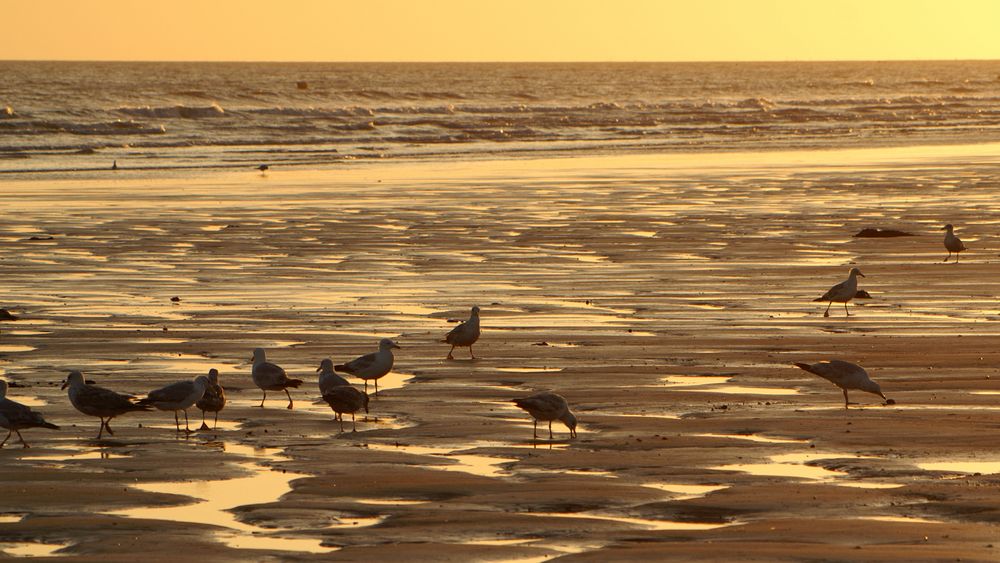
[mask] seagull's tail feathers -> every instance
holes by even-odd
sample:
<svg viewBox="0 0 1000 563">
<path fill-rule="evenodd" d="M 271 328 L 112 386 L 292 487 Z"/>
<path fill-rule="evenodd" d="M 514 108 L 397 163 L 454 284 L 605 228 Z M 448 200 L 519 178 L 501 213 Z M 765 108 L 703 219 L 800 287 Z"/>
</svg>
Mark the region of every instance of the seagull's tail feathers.
<svg viewBox="0 0 1000 563">
<path fill-rule="evenodd" d="M 290 378 L 286 380 L 286 385 L 287 387 L 298 388 L 303 382 L 303 380 L 299 379 L 295 379 Z"/>
<path fill-rule="evenodd" d="M 59 426 L 51 423 L 45 422 L 41 423 L 41 427 L 54 430 L 59 430 L 60 428 Z"/>
<path fill-rule="evenodd" d="M 813 302 L 820 302 L 825 301 L 827 300 L 823 297 L 819 297 L 815 299 L 814 298 Z"/>
<path fill-rule="evenodd" d="M 334 370 L 338 372 L 346 373 L 350 373 L 350 372 L 347 365 L 345 364 L 334 365 Z"/>
</svg>

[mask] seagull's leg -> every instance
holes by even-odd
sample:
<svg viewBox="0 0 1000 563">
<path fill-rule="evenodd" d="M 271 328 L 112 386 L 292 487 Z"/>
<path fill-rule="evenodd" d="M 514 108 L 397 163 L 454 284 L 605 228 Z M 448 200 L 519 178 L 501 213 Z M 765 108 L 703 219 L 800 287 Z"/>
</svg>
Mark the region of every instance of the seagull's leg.
<svg viewBox="0 0 1000 563">
<path fill-rule="evenodd" d="M 454 359 L 453 355 L 453 351 L 455 347 L 453 344 L 447 356 L 447 359 L 451 360 Z"/>
<path fill-rule="evenodd" d="M 950 258 L 951 252 L 950 249 L 948 255 L 943 261 L 943 262 L 947 262 Z"/>
<path fill-rule="evenodd" d="M 179 431 L 179 420 L 178 415 L 176 410 L 174 411 L 175 417 L 175 428 L 178 433 Z"/>
<path fill-rule="evenodd" d="M 27 443 L 23 438 L 24 437 L 20 434 L 19 430 L 15 430 L 23 448 L 28 448 L 30 447 Z"/>
<path fill-rule="evenodd" d="M 364 380 L 364 391 L 367 395 L 367 380 Z"/>
<path fill-rule="evenodd" d="M 470 350 L 470 353 L 471 359 L 476 359 L 473 352 L 472 345 L 469 346 Z"/>
<path fill-rule="evenodd" d="M 845 400 L 845 410 L 849 409 L 848 404 L 848 392 L 846 388 L 842 390 L 844 391 L 843 392 Z"/>
<path fill-rule="evenodd" d="M 550 438 L 550 440 L 554 439 L 554 437 L 552 431 L 552 421 L 549 421 L 548 423 Z"/>
<path fill-rule="evenodd" d="M 956 265 L 959 261 L 960 257 L 960 252 L 957 252 L 956 255 L 956 259 L 955 263 Z"/>
<path fill-rule="evenodd" d="M 847 304 L 847 302 L 844 302 L 845 312 L 848 315 L 846 316 L 851 316 L 848 309 Z"/>
<path fill-rule="evenodd" d="M 215 414 L 215 420 L 213 428 L 213 430 L 216 430 L 217 428 L 218 416 L 218 411 L 216 411 Z"/>
<path fill-rule="evenodd" d="M 205 418 L 206 417 L 205 412 L 207 412 L 203 409 L 202 408 L 203 421 L 201 426 L 198 430 L 209 430 L 209 428 L 207 425 Z"/>
<path fill-rule="evenodd" d="M 2 448 L 7 441 L 9 439 L 13 432 L 13 430 L 9 430 L 8 434 L 0 444 L 0 448 Z"/>
<path fill-rule="evenodd" d="M 289 410 L 293 409 L 293 402 L 289 392 L 287 388 L 284 389 L 284 390 L 289 400 L 289 403 L 287 407 Z"/>
<path fill-rule="evenodd" d="M 355 413 L 352 412 L 352 432 L 355 432 L 356 434 L 356 424 Z"/>
<path fill-rule="evenodd" d="M 108 431 L 109 435 L 114 436 L 114 434 L 111 428 L 110 427 L 110 420 L 114 417 L 112 416 L 108 417 L 104 424 L 105 429 Z"/>
<path fill-rule="evenodd" d="M 264 402 L 266 399 L 266 390 L 264 390 L 263 393 L 263 397 L 260 405 L 258 406 L 262 408 L 264 406 Z"/>
<path fill-rule="evenodd" d="M 187 415 L 187 411 L 186 409 L 182 412 L 184 412 L 185 418 L 185 424 L 186 426 L 185 430 L 188 434 L 192 432 L 189 427 L 188 417 Z"/>
<path fill-rule="evenodd" d="M 536 439 L 537 439 L 537 419 L 533 420 L 533 438 Z"/>
<path fill-rule="evenodd" d="M 375 395 L 377 398 L 378 394 L 378 385 L 377 380 L 376 378 L 374 382 L 375 390 Z M 353 414 L 352 415 L 353 417 Z"/>
<path fill-rule="evenodd" d="M 830 301 L 827 308 L 824 313 L 824 317 L 828 317 L 829 315 L 829 310 L 832 305 L 832 301 Z"/>
<path fill-rule="evenodd" d="M 341 414 L 340 423 L 341 433 L 343 433 L 344 432 L 343 419 Z M 336 417 L 335 418 L 336 420 Z"/>
<path fill-rule="evenodd" d="M 97 438 L 98 440 L 102 438 L 103 433 L 105 426 L 105 422 L 104 417 L 99 417 L 101 422 L 99 429 L 99 434 Z"/>
</svg>

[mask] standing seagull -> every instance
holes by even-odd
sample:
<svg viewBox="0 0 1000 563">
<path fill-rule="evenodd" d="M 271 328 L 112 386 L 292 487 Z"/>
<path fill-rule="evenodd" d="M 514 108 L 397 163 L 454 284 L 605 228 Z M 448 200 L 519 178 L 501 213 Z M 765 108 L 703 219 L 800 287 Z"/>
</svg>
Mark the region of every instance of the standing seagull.
<svg viewBox="0 0 1000 563">
<path fill-rule="evenodd" d="M 151 405 L 161 411 L 173 411 L 175 415 L 175 422 L 176 430 L 180 432 L 179 425 L 178 411 L 183 411 L 185 415 L 186 432 L 190 433 L 191 431 L 188 425 L 187 409 L 194 405 L 202 399 L 207 389 L 211 386 L 211 382 L 207 376 L 202 375 L 197 377 L 192 381 L 180 381 L 150 392 L 146 398 L 139 401 L 139 405 Z"/>
<path fill-rule="evenodd" d="M 822 296 L 813 300 L 814 302 L 829 301 L 828 307 L 824 313 L 824 317 L 828 317 L 830 308 L 833 302 L 840 302 L 844 303 L 846 314 L 851 316 L 847 308 L 847 303 L 853 299 L 857 293 L 858 285 L 857 276 L 865 277 L 857 267 L 851 269 L 848 279 L 832 287 Z"/>
<path fill-rule="evenodd" d="M 269 165 L 265 164 L 262 164 L 257 167 L 257 169 L 262 172 L 260 173 L 264 176 L 269 169 Z"/>
<path fill-rule="evenodd" d="M 541 420 L 549 423 L 550 440 L 553 439 L 552 428 L 552 421 L 560 420 L 569 428 L 571 438 L 576 438 L 577 419 L 571 411 L 565 398 L 557 394 L 549 392 L 543 392 L 531 396 L 512 400 L 518 407 L 528 412 L 534 418 L 534 438 L 537 438 L 537 422 Z"/>
<path fill-rule="evenodd" d="M 367 380 L 375 380 L 375 395 L 378 396 L 377 380 L 390 372 L 393 366 L 394 360 L 392 349 L 401 349 L 396 343 L 387 337 L 380 340 L 378 352 L 368 354 L 355 359 L 345 364 L 338 365 L 333 368 L 337 371 L 350 374 L 365 381 L 365 393 L 367 393 Z"/>
<path fill-rule="evenodd" d="M 797 362 L 793 364 L 806 371 L 828 380 L 843 390 L 845 402 L 845 409 L 848 409 L 848 390 L 853 389 L 868 392 L 879 396 L 889 404 L 894 404 L 895 401 L 886 399 L 880 388 L 879 384 L 871 380 L 865 369 L 858 365 L 840 360 L 832 360 L 811 364 Z"/>
<path fill-rule="evenodd" d="M 481 334 L 479 313 L 480 309 L 477 305 L 471 308 L 471 314 L 469 319 L 452 329 L 446 336 L 444 342 L 453 345 L 448 354 L 447 359 L 453 359 L 453 352 L 456 347 L 469 347 L 471 359 L 475 359 L 472 347 L 477 341 Z"/>
<path fill-rule="evenodd" d="M 341 432 L 344 432 L 343 421 L 343 413 L 348 413 L 352 414 L 352 432 L 356 432 L 355 413 L 363 408 L 367 414 L 369 410 L 369 396 L 350 385 L 335 386 L 323 394 L 323 399 L 340 418 Z"/>
<path fill-rule="evenodd" d="M 941 229 L 946 231 L 944 239 L 944 245 L 949 253 L 944 262 L 947 262 L 953 252 L 956 256 L 955 265 L 959 260 L 960 252 L 966 250 L 964 243 L 953 233 L 953 225 L 948 224 Z"/>
<path fill-rule="evenodd" d="M 209 430 L 205 418 L 206 411 L 215 413 L 215 420 L 213 428 L 217 428 L 218 413 L 226 406 L 226 398 L 224 388 L 219 384 L 218 379 L 219 374 L 217 369 L 213 368 L 209 370 L 208 378 L 210 383 L 202 398 L 195 403 L 195 406 L 201 410 L 203 415 L 203 423 L 199 430 Z"/>
<path fill-rule="evenodd" d="M 6 381 L 0 380 L 0 427 L 8 429 L 8 434 L 0 444 L 1 449 L 12 434 L 16 433 L 24 449 L 30 447 L 21 435 L 20 430 L 39 427 L 58 430 L 59 426 L 46 422 L 41 414 L 34 411 L 22 404 L 6 398 L 8 385 Z"/>
<path fill-rule="evenodd" d="M 131 396 L 120 394 L 107 389 L 86 383 L 80 371 L 71 371 L 61 389 L 69 388 L 68 395 L 71 403 L 77 410 L 85 415 L 99 417 L 102 421 L 97 439 L 101 439 L 106 429 L 112 437 L 114 433 L 110 427 L 110 420 L 117 416 L 134 411 L 147 411 L 151 408 L 147 405 L 140 405 L 133 402 Z"/>
<path fill-rule="evenodd" d="M 266 356 L 264 348 L 256 348 L 253 352 L 253 360 L 252 376 L 254 383 L 265 393 L 259 406 L 263 407 L 267 391 L 284 391 L 289 400 L 287 408 L 293 409 L 293 401 L 288 391 L 288 387 L 297 388 L 304 382 L 300 379 L 294 379 L 288 378 L 284 369 L 277 365 L 266 361 Z"/>
<path fill-rule="evenodd" d="M 321 395 L 325 394 L 334 387 L 338 386 L 349 385 L 349 382 L 341 376 L 335 373 L 334 365 L 331 359 L 328 358 L 321 361 L 320 367 L 316 371 L 320 374 L 318 378 L 318 384 Z"/>
</svg>

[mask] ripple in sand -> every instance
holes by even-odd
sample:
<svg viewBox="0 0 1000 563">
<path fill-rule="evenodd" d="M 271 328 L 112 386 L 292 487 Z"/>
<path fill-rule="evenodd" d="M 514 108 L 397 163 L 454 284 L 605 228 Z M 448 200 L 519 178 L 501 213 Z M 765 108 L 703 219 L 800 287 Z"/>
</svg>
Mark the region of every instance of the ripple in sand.
<svg viewBox="0 0 1000 563">
<path fill-rule="evenodd" d="M 650 530 L 662 531 L 673 530 L 709 530 L 733 525 L 733 523 L 686 522 L 619 516 L 593 512 L 565 513 L 554 513 L 533 512 L 524 514 L 528 514 L 532 516 L 607 521 L 632 525 Z"/>
<path fill-rule="evenodd" d="M 669 492 L 679 496 L 674 498 L 674 500 L 688 500 L 702 497 L 716 491 L 728 489 L 728 485 L 697 485 L 673 483 L 643 483 L 643 487 Z"/>
<path fill-rule="evenodd" d="M 457 471 L 474 475 L 489 477 L 499 477 L 509 474 L 507 470 L 500 466 L 518 461 L 518 458 L 507 458 L 465 453 L 460 452 L 468 451 L 469 447 L 439 447 L 408 445 L 400 445 L 373 443 L 368 443 L 365 447 L 378 451 L 402 452 L 419 456 L 426 456 L 441 460 L 451 460 L 450 464 L 435 464 L 423 466 L 429 469 L 449 471 Z"/>
</svg>

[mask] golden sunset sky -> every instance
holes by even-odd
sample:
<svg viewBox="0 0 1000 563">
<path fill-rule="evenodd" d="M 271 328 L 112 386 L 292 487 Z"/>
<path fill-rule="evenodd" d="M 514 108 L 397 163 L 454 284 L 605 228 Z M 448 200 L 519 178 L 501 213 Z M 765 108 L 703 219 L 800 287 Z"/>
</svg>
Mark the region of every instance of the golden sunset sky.
<svg viewBox="0 0 1000 563">
<path fill-rule="evenodd" d="M 0 59 L 115 60 L 352 61 L 668 61 L 763 60 L 1000 59 L 1000 0 L 497 0 L 493 1 L 463 0 L 135 0 L 0 0 Z"/>
</svg>

